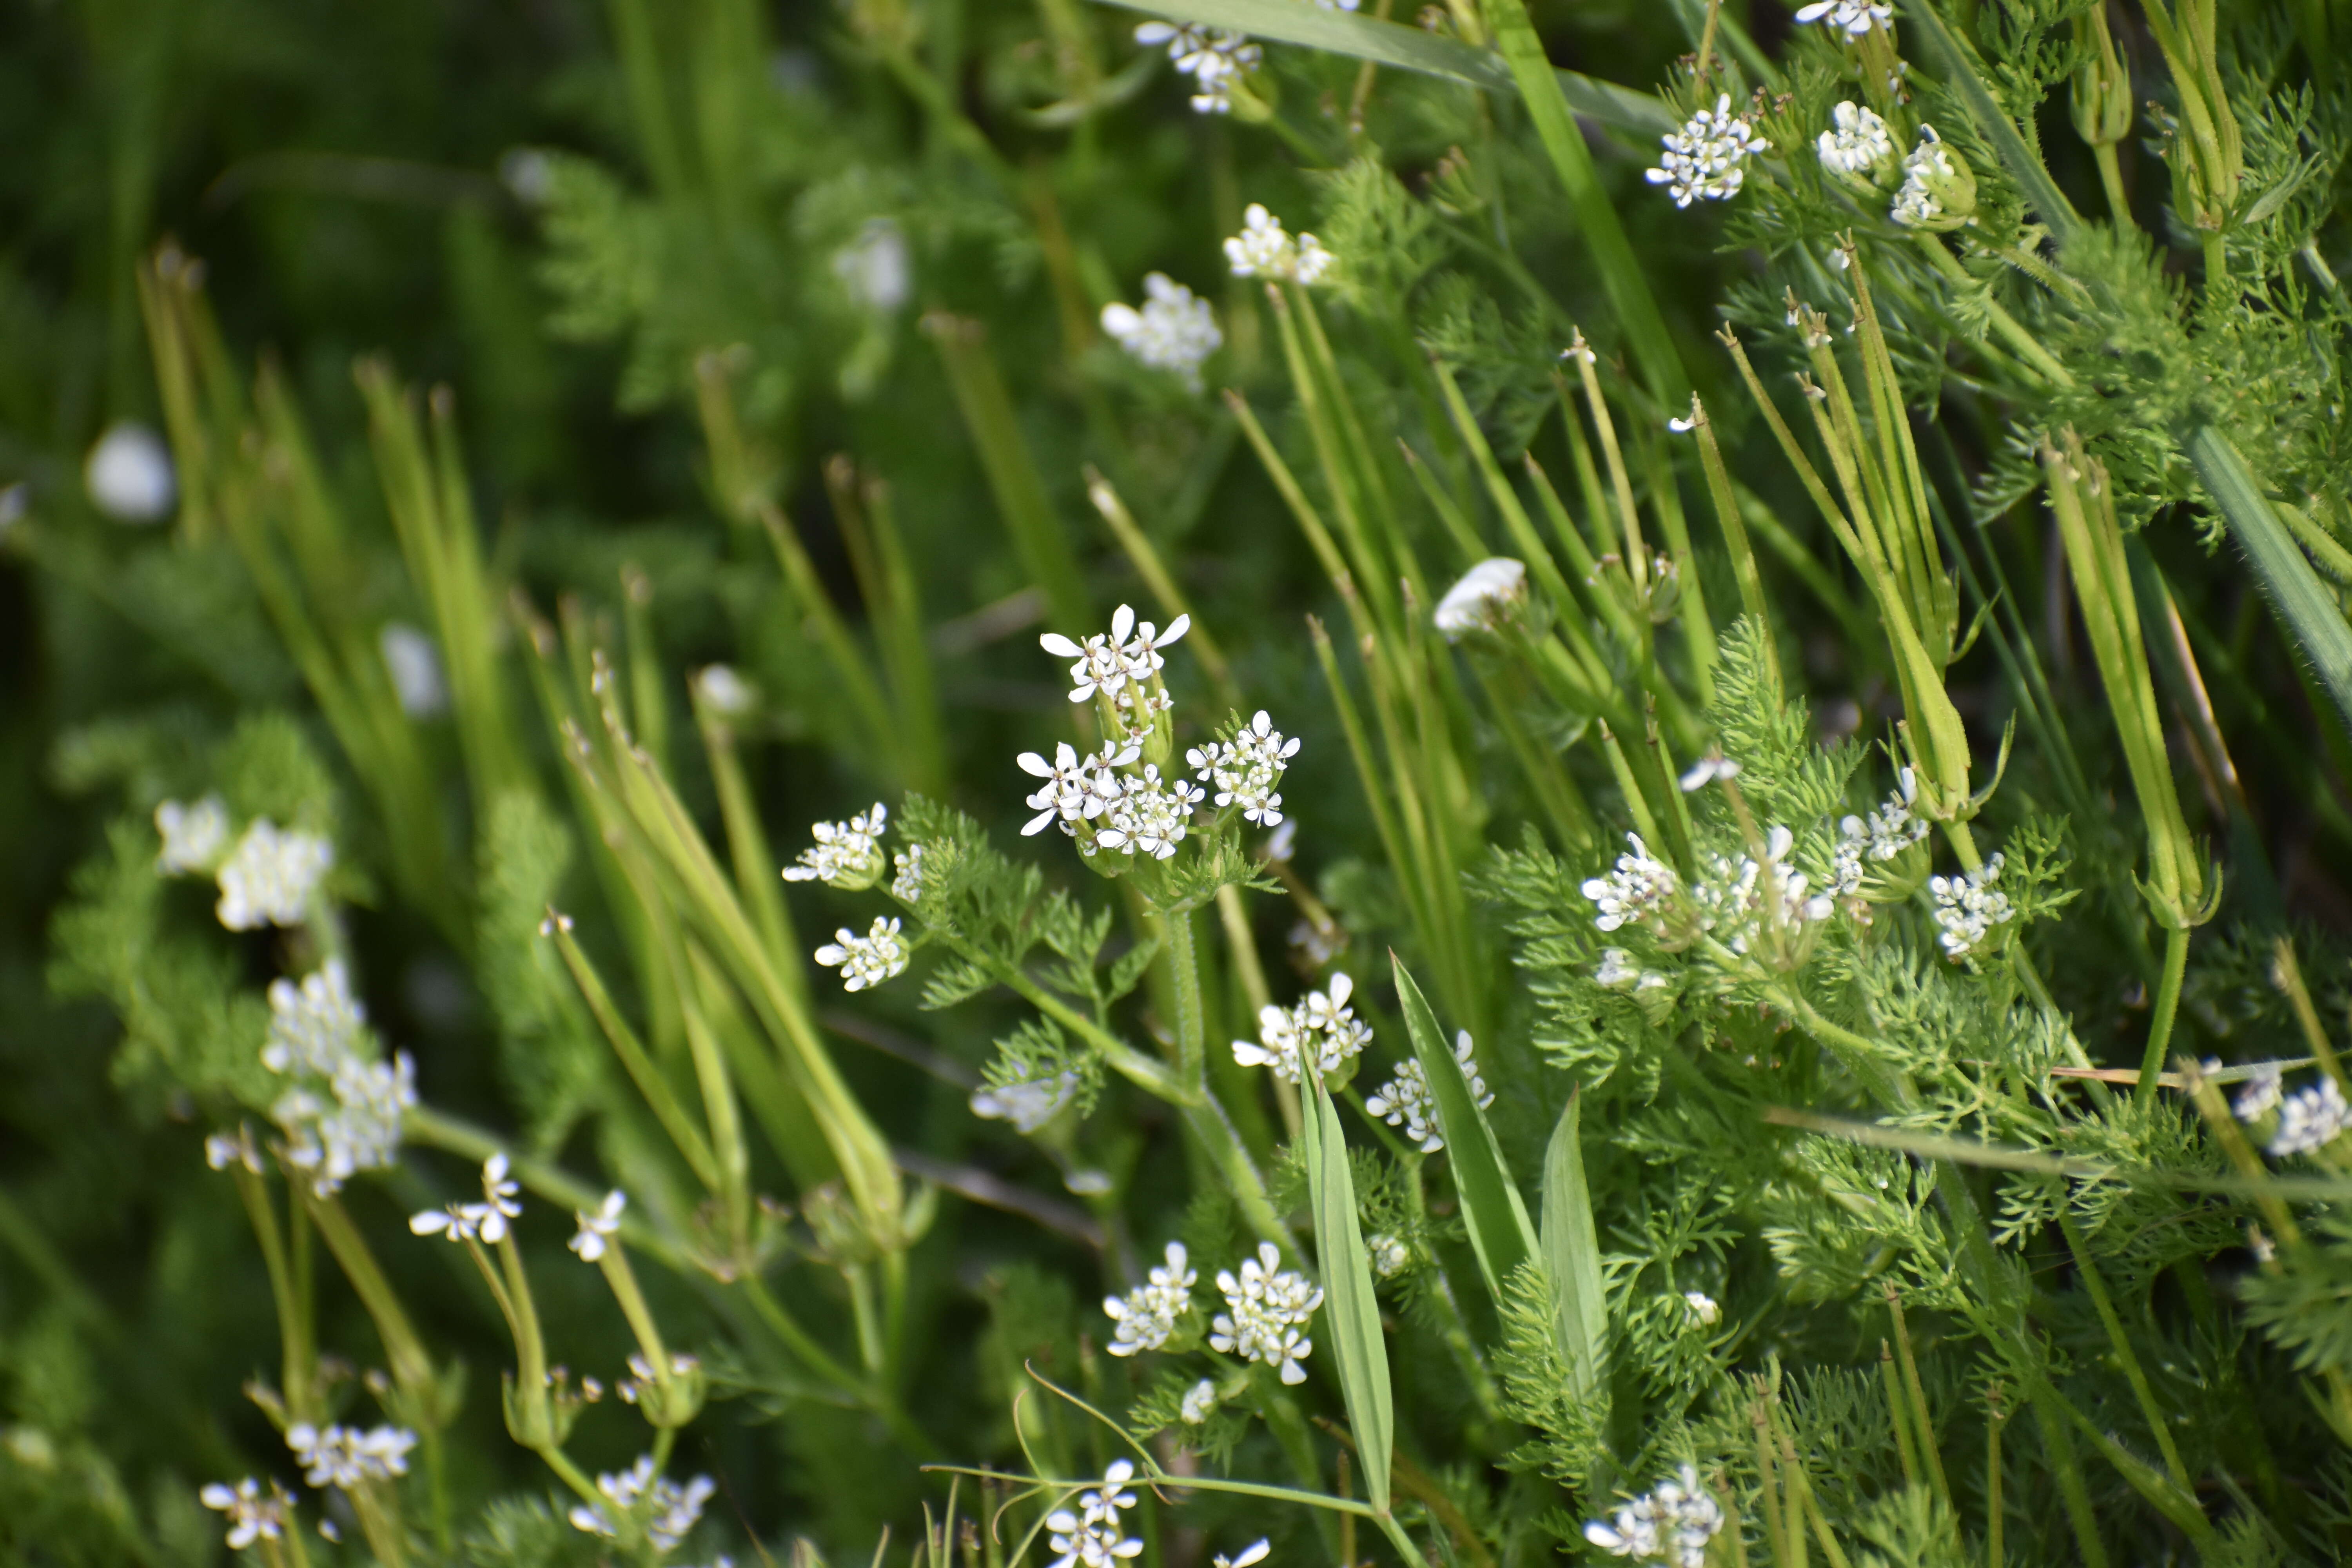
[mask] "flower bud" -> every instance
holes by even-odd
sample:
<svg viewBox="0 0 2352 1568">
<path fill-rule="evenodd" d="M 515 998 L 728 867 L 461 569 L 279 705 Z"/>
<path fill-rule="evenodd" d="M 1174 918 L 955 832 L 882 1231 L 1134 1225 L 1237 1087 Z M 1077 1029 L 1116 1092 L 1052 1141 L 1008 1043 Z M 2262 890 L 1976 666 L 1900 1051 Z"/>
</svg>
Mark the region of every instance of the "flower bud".
<svg viewBox="0 0 2352 1568">
<path fill-rule="evenodd" d="M 2116 49 L 2101 1 L 2074 21 L 2075 41 L 2085 52 L 2071 81 L 2071 104 L 2074 125 L 2084 142 L 2094 147 L 2113 146 L 2127 139 L 2134 115 L 2130 76 Z"/>
</svg>

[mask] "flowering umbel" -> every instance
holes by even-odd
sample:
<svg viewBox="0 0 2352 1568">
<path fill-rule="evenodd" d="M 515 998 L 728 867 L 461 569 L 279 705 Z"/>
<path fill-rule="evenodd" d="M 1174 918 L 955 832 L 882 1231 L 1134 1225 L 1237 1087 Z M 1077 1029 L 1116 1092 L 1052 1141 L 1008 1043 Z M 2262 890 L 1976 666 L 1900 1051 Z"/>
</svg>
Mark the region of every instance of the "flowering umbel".
<svg viewBox="0 0 2352 1568">
<path fill-rule="evenodd" d="M 1677 130 L 1661 138 L 1664 150 L 1659 166 L 1645 172 L 1650 184 L 1666 185 L 1677 206 L 1685 208 L 1697 200 L 1727 200 L 1737 195 L 1744 183 L 1743 165 L 1749 156 L 1770 147 L 1746 118 L 1733 113 L 1730 96 L 1724 92 L 1712 109 L 1702 109 Z"/>
</svg>

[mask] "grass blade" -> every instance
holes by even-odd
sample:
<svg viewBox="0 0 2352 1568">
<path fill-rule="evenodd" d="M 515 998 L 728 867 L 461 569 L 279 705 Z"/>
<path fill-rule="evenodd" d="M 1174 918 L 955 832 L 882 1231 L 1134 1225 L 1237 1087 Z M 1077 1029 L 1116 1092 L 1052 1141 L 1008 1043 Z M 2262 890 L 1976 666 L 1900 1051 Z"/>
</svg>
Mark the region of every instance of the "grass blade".
<svg viewBox="0 0 2352 1568">
<path fill-rule="evenodd" d="M 1391 954 L 1399 996 L 1415 1056 L 1431 1088 L 1468 1231 L 1486 1281 L 1498 1307 L 1505 1301 L 1505 1284 L 1522 1264 L 1538 1256 L 1537 1237 L 1523 1200 L 1503 1160 L 1498 1142 L 1423 994 L 1401 961 Z"/>
<path fill-rule="evenodd" d="M 1342 1123 L 1328 1091 L 1317 1079 L 1302 1129 L 1318 1254 L 1326 1298 L 1325 1325 L 1337 1363 L 1343 1395 L 1360 1457 L 1367 1493 L 1375 1509 L 1385 1513 L 1389 1508 L 1393 1438 L 1393 1413 L 1390 1374 L 1368 1251 L 1363 1241 Z"/>
<path fill-rule="evenodd" d="M 2231 531 L 2242 549 L 2273 609 L 2348 722 L 2352 722 L 2352 626 L 2275 510 L 2236 448 L 2217 426 L 2207 425 L 2192 429 L 2185 442 L 2187 453 Z"/>
<path fill-rule="evenodd" d="M 1548 1147 L 1541 1196 L 1541 1247 L 1545 1268 L 1556 1294 L 1556 1330 L 1563 1359 L 1576 1380 L 1576 1395 L 1588 1399 L 1599 1391 L 1607 1316 L 1597 1234 L 1580 1149 L 1580 1091 L 1574 1091 L 1558 1123 Z"/>
</svg>

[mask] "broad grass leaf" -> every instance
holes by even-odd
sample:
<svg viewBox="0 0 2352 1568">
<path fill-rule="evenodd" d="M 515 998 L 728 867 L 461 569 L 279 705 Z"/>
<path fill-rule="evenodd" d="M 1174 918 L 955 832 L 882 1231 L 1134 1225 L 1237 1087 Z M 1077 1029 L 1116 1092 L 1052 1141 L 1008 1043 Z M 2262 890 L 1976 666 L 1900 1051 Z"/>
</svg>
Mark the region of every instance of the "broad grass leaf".
<svg viewBox="0 0 2352 1568">
<path fill-rule="evenodd" d="M 1580 1093 L 1573 1091 L 1551 1137 L 1547 1152 L 1541 1201 L 1541 1245 L 1544 1266 L 1556 1295 L 1556 1329 L 1562 1358 L 1575 1378 L 1577 1395 L 1589 1398 L 1600 1390 L 1607 1314 L 1599 1245 L 1580 1149 Z"/>
<path fill-rule="evenodd" d="M 1486 1282 L 1499 1309 L 1506 1301 L 1505 1285 L 1520 1265 L 1538 1257 L 1537 1236 L 1519 1192 L 1504 1162 L 1496 1135 L 1444 1038 L 1429 1004 L 1403 964 L 1392 955 L 1392 966 L 1412 1048 L 1430 1086 L 1467 1227 Z"/>
<path fill-rule="evenodd" d="M 1369 1254 L 1363 1241 L 1343 1126 L 1328 1092 L 1317 1079 L 1302 1128 L 1314 1226 L 1326 1300 L 1324 1330 L 1335 1356 L 1350 1425 L 1358 1445 L 1368 1497 L 1377 1510 L 1388 1510 L 1393 1437 L 1392 1393 Z"/>
</svg>

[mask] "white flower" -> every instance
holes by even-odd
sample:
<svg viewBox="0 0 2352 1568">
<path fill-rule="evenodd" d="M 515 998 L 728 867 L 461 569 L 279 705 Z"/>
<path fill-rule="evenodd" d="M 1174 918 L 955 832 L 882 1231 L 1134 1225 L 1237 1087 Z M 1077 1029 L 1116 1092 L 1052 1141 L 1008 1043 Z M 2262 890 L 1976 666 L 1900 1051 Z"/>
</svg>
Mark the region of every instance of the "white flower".
<svg viewBox="0 0 2352 1568">
<path fill-rule="evenodd" d="M 1185 1393 L 1180 1405 L 1180 1416 L 1186 1424 L 1199 1426 L 1213 1412 L 1219 1403 L 1213 1380 L 1202 1378 Z"/>
<path fill-rule="evenodd" d="M 1131 637 L 1119 630 L 1132 612 L 1124 605 L 1115 613 L 1113 626 L 1119 657 L 1128 676 L 1135 681 L 1146 681 L 1164 668 L 1166 661 L 1161 650 L 1180 641 L 1190 628 L 1190 614 L 1179 614 L 1164 631 L 1157 629 L 1152 622 L 1145 621 L 1134 626 Z"/>
<path fill-rule="evenodd" d="M 401 622 L 387 622 L 379 634 L 379 650 L 403 711 L 413 718 L 424 718 L 439 714 L 446 709 L 448 698 L 440 658 L 432 639 L 419 628 Z"/>
<path fill-rule="evenodd" d="M 384 1425 L 366 1430 L 334 1424 L 321 1429 L 305 1421 L 288 1427 L 285 1439 L 312 1488 L 333 1486 L 348 1489 L 368 1480 L 387 1479 L 407 1473 L 407 1453 L 418 1442 L 415 1432 Z"/>
<path fill-rule="evenodd" d="M 877 918 L 866 937 L 856 936 L 847 927 L 837 930 L 836 942 L 819 948 L 813 956 L 819 965 L 842 968 L 845 989 L 852 993 L 875 986 L 906 970 L 909 953 L 899 935 L 901 921 L 896 917 Z"/>
<path fill-rule="evenodd" d="M 2315 1087 L 2285 1098 L 2280 1107 L 2277 1127 L 2268 1151 L 2278 1158 L 2317 1152 L 2334 1142 L 2352 1123 L 2352 1110 L 2333 1076 L 2323 1076 Z"/>
<path fill-rule="evenodd" d="M 1302 232 L 1294 239 L 1263 205 L 1253 203 L 1245 209 L 1244 232 L 1223 242 L 1234 277 L 1260 277 L 1274 280 L 1290 280 L 1311 286 L 1321 280 L 1337 260 L 1312 234 Z"/>
<path fill-rule="evenodd" d="M 1642 978 L 1643 972 L 1629 952 L 1621 948 L 1610 947 L 1603 950 L 1601 962 L 1594 973 L 1595 983 L 1606 989 L 1617 989 L 1634 984 Z"/>
<path fill-rule="evenodd" d="M 204 1507 L 225 1513 L 229 1527 L 226 1543 L 234 1551 L 241 1551 L 258 1541 L 280 1541 L 289 1524 L 295 1500 L 273 1478 L 265 1495 L 260 1482 L 249 1476 L 232 1488 L 221 1483 L 211 1483 L 200 1489 L 199 1498 Z"/>
<path fill-rule="evenodd" d="M 1720 1505 L 1702 1488 L 1695 1467 L 1685 1464 L 1679 1468 L 1678 1479 L 1667 1481 L 1619 1510 L 1611 1522 L 1589 1521 L 1583 1529 L 1587 1541 L 1605 1551 L 1622 1557 L 1669 1563 L 1675 1568 L 1703 1568 L 1708 1543 L 1725 1523 Z"/>
<path fill-rule="evenodd" d="M 109 427 L 87 455 L 84 477 L 89 498 L 99 510 L 118 521 L 142 524 L 160 521 L 171 513 L 176 499 L 175 471 L 169 449 L 153 430 L 136 422 L 121 421 Z"/>
<path fill-rule="evenodd" d="M 1179 1321 L 1192 1309 L 1191 1289 L 1198 1278 L 1189 1265 L 1186 1248 L 1181 1242 L 1170 1242 L 1165 1248 L 1164 1263 L 1149 1270 L 1147 1282 L 1121 1297 L 1106 1297 L 1103 1309 L 1117 1325 L 1109 1352 L 1122 1357 L 1162 1347 L 1172 1334 Z"/>
<path fill-rule="evenodd" d="M 1213 1568 L 1250 1568 L 1265 1560 L 1270 1552 L 1269 1539 L 1262 1538 L 1231 1557 L 1219 1553 L 1213 1556 Z"/>
<path fill-rule="evenodd" d="M 1867 34 L 1874 26 L 1883 26 L 1891 20 L 1892 7 L 1882 0 L 1816 0 L 1796 11 L 1794 20 L 1800 24 L 1824 22 L 1832 28 L 1842 30 L 1851 37 L 1859 37 Z"/>
<path fill-rule="evenodd" d="M 307 1074 L 327 1077 L 357 1048 L 365 1019 L 364 1007 L 352 994 L 346 967 L 341 959 L 331 958 L 298 984 L 285 977 L 273 981 L 268 992 L 271 1016 L 260 1060 L 280 1075 Z"/>
<path fill-rule="evenodd" d="M 1712 110 L 1701 110 L 1678 130 L 1661 138 L 1664 149 L 1660 166 L 1644 172 L 1651 184 L 1669 185 L 1677 207 L 1686 207 L 1698 199 L 1727 200 L 1737 194 L 1744 182 L 1743 163 L 1750 154 L 1769 149 L 1769 142 L 1756 133 L 1747 119 L 1732 114 L 1730 95 L 1724 93 Z"/>
<path fill-rule="evenodd" d="M 1104 1568 L 1113 1561 L 1131 1558 L 1142 1552 L 1144 1542 L 1125 1535 L 1120 1511 L 1136 1508 L 1139 1500 L 1134 1492 L 1124 1489 L 1135 1472 L 1131 1462 L 1122 1458 L 1112 1462 L 1107 1468 L 1102 1485 L 1078 1493 L 1076 1509 L 1062 1508 L 1050 1514 L 1046 1521 L 1053 1551 L 1057 1553 L 1052 1568 Z"/>
<path fill-rule="evenodd" d="M 974 1115 L 982 1119 L 1008 1121 L 1023 1135 L 1034 1134 L 1074 1099 L 1079 1084 L 1077 1073 L 1066 1069 L 1049 1078 L 981 1088 L 970 1096 L 969 1106 Z"/>
<path fill-rule="evenodd" d="M 869 811 L 840 823 L 820 822 L 812 825 L 813 846 L 802 852 L 796 864 L 782 869 L 783 879 L 797 881 L 819 880 L 844 890 L 856 890 L 872 886 L 885 868 L 879 842 L 887 827 L 887 807 L 878 801 Z"/>
<path fill-rule="evenodd" d="M 1718 755 L 1701 760 L 1679 778 L 1679 787 L 1685 793 L 1695 793 L 1710 783 L 1737 777 L 1741 773 L 1741 765 L 1737 762 Z"/>
<path fill-rule="evenodd" d="M 1821 132 L 1816 144 L 1821 163 L 1833 173 L 1855 176 L 1866 180 L 1893 163 L 1896 154 L 1892 134 L 1885 121 L 1869 107 L 1842 100 L 1832 110 L 1833 129 Z"/>
<path fill-rule="evenodd" d="M 645 1455 L 626 1471 L 597 1476 L 596 1487 L 607 1503 L 574 1505 L 567 1517 L 577 1530 L 610 1538 L 619 1534 L 612 1516 L 646 1510 L 646 1539 L 657 1554 L 674 1550 L 692 1530 L 708 1500 L 717 1492 L 716 1485 L 709 1477 L 698 1476 L 682 1488 L 667 1478 L 656 1477 L 653 1456 Z"/>
<path fill-rule="evenodd" d="M 732 668 L 724 664 L 712 664 L 702 668 L 694 678 L 697 690 L 714 710 L 723 715 L 737 716 L 748 711 L 757 700 L 758 691 Z"/>
<path fill-rule="evenodd" d="M 1683 1293 L 1682 1299 L 1691 1317 L 1699 1327 L 1712 1327 L 1719 1322 L 1721 1314 L 1719 1306 L 1713 1299 L 1703 1292 L 1695 1290 Z"/>
<path fill-rule="evenodd" d="M 1675 895 L 1678 883 L 1672 868 L 1651 856 L 1638 834 L 1626 835 L 1633 852 L 1620 857 L 1608 877 L 1589 879 L 1581 886 L 1581 893 L 1600 909 L 1594 925 L 1604 933 L 1616 931 L 1629 923 L 1651 925 L 1655 930 L 1663 927 L 1654 911 Z"/>
<path fill-rule="evenodd" d="M 617 1189 L 609 1192 L 595 1211 L 574 1211 L 578 1227 L 575 1235 L 566 1245 L 584 1261 L 597 1262 L 604 1257 L 619 1229 L 626 1201 L 625 1194 Z"/>
<path fill-rule="evenodd" d="M 442 1209 L 423 1211 L 410 1216 L 409 1224 L 412 1233 L 419 1236 L 442 1235 L 453 1242 L 478 1240 L 494 1246 L 509 1234 L 509 1220 L 520 1215 L 522 1207 L 514 1200 L 520 1188 L 508 1177 L 508 1158 L 500 1152 L 485 1162 L 482 1177 L 485 1198 L 481 1203 L 456 1203 Z"/>
<path fill-rule="evenodd" d="M 1952 153 L 1931 126 L 1922 123 L 1920 142 L 1904 160 L 1905 180 L 1893 201 L 1890 215 L 1898 225 L 1946 231 L 1966 225 L 1975 208 L 1975 184 L 1972 172 Z"/>
<path fill-rule="evenodd" d="M 1139 776 L 1127 781 L 1117 800 L 1109 804 L 1093 839 L 1093 845 L 1131 856 L 1140 851 L 1162 861 L 1173 856 L 1177 846 L 1186 836 L 1188 820 L 1205 792 L 1181 780 L 1161 781 L 1157 765 L 1146 763 Z"/>
<path fill-rule="evenodd" d="M 923 846 L 917 844 L 893 855 L 894 876 L 889 887 L 890 895 L 911 906 L 919 903 L 924 887 Z"/>
<path fill-rule="evenodd" d="M 1201 364 L 1223 342 L 1210 303 L 1195 295 L 1189 288 L 1155 270 L 1143 279 L 1147 300 L 1140 310 L 1118 302 L 1105 306 L 1099 318 L 1104 332 L 1145 366 L 1175 374 L 1193 391 L 1202 389 Z"/>
<path fill-rule="evenodd" d="M 215 913 L 223 925 L 229 930 L 252 930 L 269 925 L 292 926 L 301 923 L 319 883 L 334 860 L 332 845 L 322 837 L 296 830 L 281 830 L 265 817 L 251 822 L 228 860 L 218 868 L 217 881 L 221 894 Z"/>
<path fill-rule="evenodd" d="M 259 1174 L 264 1171 L 260 1153 L 255 1143 L 249 1125 L 241 1122 L 236 1133 L 213 1133 L 205 1140 L 207 1166 L 215 1171 L 225 1170 L 235 1164 L 241 1165 L 251 1173 Z"/>
<path fill-rule="evenodd" d="M 1231 90 L 1238 78 L 1262 64 L 1264 51 L 1240 32 L 1164 22 L 1148 22 L 1136 27 L 1135 41 L 1149 47 L 1165 43 L 1179 73 L 1194 77 L 1196 90 L 1191 101 L 1196 112 L 1227 113 L 1231 107 Z"/>
<path fill-rule="evenodd" d="M 1404 1269 L 1412 1258 L 1410 1249 L 1402 1239 L 1385 1233 L 1377 1233 L 1365 1240 L 1371 1269 L 1381 1279 L 1391 1278 Z"/>
<path fill-rule="evenodd" d="M 1267 713 L 1262 710 L 1229 741 L 1188 750 L 1187 760 L 1200 780 L 1214 788 L 1213 803 L 1220 808 L 1240 805 L 1244 818 L 1263 826 L 1274 827 L 1283 823 L 1282 798 L 1276 789 L 1301 742 L 1272 729 Z"/>
<path fill-rule="evenodd" d="M 1942 931 L 1938 941 L 1954 960 L 1965 958 L 1979 950 L 1997 926 L 2012 919 L 2015 912 L 2006 895 L 1995 887 L 2004 860 L 1998 852 L 1964 878 L 1932 877 L 1928 884 L 1936 904 L 1934 918 Z"/>
<path fill-rule="evenodd" d="M 2283 1069 L 2277 1063 L 2261 1065 L 2247 1080 L 2231 1108 L 2239 1121 L 2249 1123 L 2254 1122 L 2280 1105 L 2283 1096 Z M 2209 1062 L 2209 1068 L 2219 1064 Z"/>
<path fill-rule="evenodd" d="M 1345 973 L 1334 973 L 1328 993 L 1314 993 L 1293 1009 L 1269 1005 L 1261 1010 L 1259 1043 L 1234 1040 L 1232 1051 L 1240 1066 L 1269 1066 L 1285 1082 L 1300 1082 L 1303 1062 L 1311 1061 L 1318 1073 L 1328 1075 L 1361 1051 L 1372 1037 L 1370 1027 L 1355 1017 L 1348 1001 L 1353 984 Z"/>
<path fill-rule="evenodd" d="M 1432 616 L 1433 624 L 1449 643 L 1475 630 L 1494 630 L 1526 596 L 1526 567 L 1520 561 L 1507 557 L 1492 557 L 1475 563 L 1444 595 Z"/>
<path fill-rule="evenodd" d="M 1074 832 L 1074 824 L 1097 816 L 1125 793 L 1126 785 L 1115 770 L 1131 764 L 1141 752 L 1132 744 L 1114 751 L 1108 744 L 1102 752 L 1081 758 L 1067 742 L 1061 742 L 1051 763 L 1035 752 L 1020 753 L 1015 764 L 1045 783 L 1024 802 L 1041 814 L 1023 827 L 1024 836 L 1033 836 L 1058 819 L 1066 833 Z"/>
<path fill-rule="evenodd" d="M 1400 1065 L 1395 1076 L 1365 1100 L 1366 1110 L 1393 1126 L 1403 1125 L 1408 1139 L 1427 1153 L 1441 1152 L 1445 1144 L 1436 1127 L 1435 1100 L 1418 1060 L 1409 1060 Z M 1454 1053 L 1467 1079 L 1474 1098 L 1481 1109 L 1490 1106 L 1495 1097 L 1476 1070 L 1473 1058 L 1473 1042 L 1468 1031 L 1459 1031 Z"/>
<path fill-rule="evenodd" d="M 229 822 L 224 803 L 217 795 L 209 795 L 189 805 L 172 799 L 159 803 L 152 816 L 163 846 L 156 863 L 159 874 L 171 875 L 209 871 L 216 863 L 226 842 Z"/>
<path fill-rule="evenodd" d="M 1898 773 L 1898 789 L 1865 819 L 1851 814 L 1841 820 L 1839 843 L 1833 848 L 1830 893 L 1839 897 L 1851 897 L 1860 890 L 1866 868 L 1864 860 L 1888 861 L 1929 836 L 1928 821 L 1913 814 L 1916 797 L 1916 774 L 1907 765 Z"/>
<path fill-rule="evenodd" d="M 639 1404 L 646 1391 L 656 1384 L 656 1369 L 651 1362 L 640 1352 L 630 1352 L 625 1361 L 631 1375 L 617 1381 L 614 1390 L 625 1404 Z M 671 1373 L 674 1378 L 688 1378 L 699 1371 L 699 1359 L 688 1353 L 673 1352 L 669 1355 Z"/>
<path fill-rule="evenodd" d="M 1710 932 L 1735 952 L 1746 954 L 1759 932 L 1769 926 L 1788 930 L 1829 918 L 1836 908 L 1831 896 L 1811 894 L 1807 874 L 1789 868 L 1794 836 L 1785 826 L 1776 825 L 1768 830 L 1763 859 L 1743 855 L 1735 860 L 1718 854 L 1711 858 L 1711 874 L 1691 888 L 1691 901 L 1700 930 Z"/>
<path fill-rule="evenodd" d="M 1324 1293 L 1297 1273 L 1280 1269 L 1280 1254 L 1272 1243 L 1260 1243 L 1257 1258 L 1243 1260 L 1238 1272 L 1220 1271 L 1216 1280 L 1229 1310 L 1213 1318 L 1209 1343 L 1216 1350 L 1278 1368 L 1280 1380 L 1286 1384 L 1301 1384 L 1307 1377 L 1300 1362 L 1312 1352 L 1312 1342 L 1298 1333 L 1322 1301 Z"/>
<path fill-rule="evenodd" d="M 856 304 L 879 314 L 890 314 L 900 309 L 911 296 L 911 268 L 908 247 L 900 226 L 888 217 L 877 216 L 866 220 L 856 239 L 834 252 L 830 269 Z"/>
</svg>

